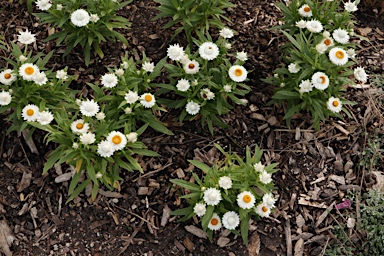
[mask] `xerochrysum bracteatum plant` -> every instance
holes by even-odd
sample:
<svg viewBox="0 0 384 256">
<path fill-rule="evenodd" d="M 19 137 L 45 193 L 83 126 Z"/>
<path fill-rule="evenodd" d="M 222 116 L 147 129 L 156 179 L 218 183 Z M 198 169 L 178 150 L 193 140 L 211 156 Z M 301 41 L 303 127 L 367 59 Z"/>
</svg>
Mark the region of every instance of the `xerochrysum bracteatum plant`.
<svg viewBox="0 0 384 256">
<path fill-rule="evenodd" d="M 302 1 L 294 0 L 288 3 L 276 3 L 284 15 L 283 19 L 284 25 L 274 28 L 279 30 L 288 38 L 289 42 L 281 47 L 284 63 L 281 67 L 276 69 L 273 76 L 263 80 L 278 87 L 275 91 L 271 104 L 275 103 L 286 104 L 286 113 L 284 117 L 289 125 L 293 115 L 302 111 L 310 112 L 314 121 L 314 127 L 320 130 L 320 122 L 331 116 L 342 118 L 341 110 L 350 115 L 344 105 L 353 103 L 348 101 L 343 97 L 347 87 L 353 87 L 357 83 L 350 78 L 354 78 L 360 83 L 367 83 L 367 75 L 362 67 L 352 67 L 357 64 L 355 49 L 354 37 L 358 37 L 353 30 L 352 13 L 357 10 L 358 1 L 345 3 L 341 5 L 341 1 Z"/>
<path fill-rule="evenodd" d="M 201 117 L 202 125 L 207 125 L 213 135 L 213 124 L 226 128 L 227 125 L 221 120 L 219 116 L 227 113 L 237 104 L 245 105 L 248 102 L 243 98 L 251 89 L 243 82 L 247 81 L 248 72 L 243 65 L 247 59 L 247 54 L 244 52 L 237 52 L 234 57 L 230 58 L 228 54 L 228 49 L 232 46 L 228 39 L 233 37 L 233 31 L 227 28 L 220 30 L 220 36 L 215 43 L 209 34 L 205 36 L 198 32 L 199 40 L 193 40 L 199 49 L 195 52 L 191 52 L 189 47 L 185 50 L 178 44 L 170 45 L 167 50 L 167 54 L 170 62 L 164 66 L 166 70 L 169 74 L 170 84 L 159 84 L 160 89 L 157 93 L 162 93 L 173 91 L 177 96 L 175 100 L 162 101 L 167 107 L 174 108 L 183 108 L 179 118 L 181 122 L 185 119 L 193 119 Z"/>
<path fill-rule="evenodd" d="M 90 62 L 91 53 L 98 54 L 102 59 L 104 55 L 100 45 L 103 42 L 112 42 L 119 40 L 128 46 L 127 40 L 115 29 L 129 29 L 130 23 L 126 18 L 116 15 L 117 11 L 129 4 L 131 0 L 126 1 L 120 0 L 100 0 L 96 1 L 82 0 L 36 0 L 36 7 L 43 12 L 34 13 L 40 20 L 40 24 L 50 24 L 56 31 L 45 39 L 45 41 L 56 40 L 56 44 L 65 43 L 66 47 L 64 56 L 70 53 L 73 48 L 80 45 L 84 53 L 85 63 L 88 66 Z"/>
<path fill-rule="evenodd" d="M 271 192 L 275 189 L 272 174 L 278 171 L 275 167 L 279 164 L 277 163 L 265 165 L 261 162 L 262 152 L 256 145 L 253 157 L 250 150 L 247 146 L 245 160 L 236 154 L 231 152 L 227 153 L 218 145 L 215 145 L 225 157 L 221 160 L 214 163 L 211 167 L 201 162 L 194 160 L 188 161 L 203 171 L 201 175 L 192 174 L 196 183 L 174 178 L 171 182 L 189 191 L 187 194 L 180 196 L 180 198 L 185 198 L 189 206 L 185 208 L 173 211 L 171 214 L 185 216 L 178 221 L 184 221 L 196 216 L 212 242 L 213 232 L 224 228 L 229 230 L 239 236 L 239 229 L 245 245 L 248 243 L 248 235 L 249 223 L 252 217 L 261 218 L 268 217 L 275 206 L 276 199 Z"/>
</svg>

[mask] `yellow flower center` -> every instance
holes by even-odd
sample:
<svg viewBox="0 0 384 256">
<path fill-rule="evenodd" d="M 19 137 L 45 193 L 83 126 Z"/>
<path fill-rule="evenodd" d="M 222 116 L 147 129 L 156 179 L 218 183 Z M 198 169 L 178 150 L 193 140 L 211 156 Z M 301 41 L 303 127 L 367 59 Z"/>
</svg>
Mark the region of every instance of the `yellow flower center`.
<svg viewBox="0 0 384 256">
<path fill-rule="evenodd" d="M 145 95 L 144 99 L 146 100 L 144 101 L 151 102 L 153 98 L 151 95 L 147 94 L 148 95 Z"/>
<path fill-rule="evenodd" d="M 322 76 L 321 76 L 318 78 L 322 81 L 319 82 L 322 84 L 326 83 L 326 77 Z"/>
<path fill-rule="evenodd" d="M 265 206 L 264 206 L 261 208 L 263 212 L 267 212 L 268 210 L 269 209 Z"/>
<path fill-rule="evenodd" d="M 211 219 L 211 223 L 214 227 L 215 226 L 220 222 L 215 218 L 212 218 L 214 219 Z"/>
<path fill-rule="evenodd" d="M 340 104 L 339 103 L 337 100 L 334 100 L 332 103 L 333 106 L 336 107 Z"/>
<path fill-rule="evenodd" d="M 327 38 L 327 39 L 324 40 L 324 44 L 328 46 L 331 44 L 331 40 Z"/>
<path fill-rule="evenodd" d="M 241 76 L 243 73 L 242 69 L 237 68 L 237 69 L 234 70 L 235 77 L 236 76 Z"/>
<path fill-rule="evenodd" d="M 339 50 L 338 52 L 337 50 L 335 54 L 337 58 L 342 59 L 343 59 L 345 55 L 344 56 L 344 52 Z"/>
<path fill-rule="evenodd" d="M 25 73 L 28 75 L 32 75 L 34 72 L 34 68 L 32 67 L 29 67 L 25 68 Z"/>
<path fill-rule="evenodd" d="M 251 201 L 251 196 L 249 195 L 244 195 L 243 197 L 243 201 L 246 203 L 250 203 Z"/>
<path fill-rule="evenodd" d="M 195 66 L 193 63 L 190 63 L 188 66 L 188 68 L 192 69 L 196 67 Z"/>
<path fill-rule="evenodd" d="M 11 74 L 9 73 L 5 73 L 4 76 L 5 79 L 10 79 L 11 78 Z"/>
<path fill-rule="evenodd" d="M 77 123 L 76 126 L 77 129 L 81 129 L 85 126 L 81 123 Z"/>
<path fill-rule="evenodd" d="M 27 115 L 29 116 L 33 116 L 34 114 L 34 110 L 32 109 L 28 109 L 26 112 Z"/>
<path fill-rule="evenodd" d="M 306 12 L 310 12 L 311 11 L 310 7 L 306 6 L 305 8 L 304 6 L 304 11 Z"/>
<path fill-rule="evenodd" d="M 120 144 L 122 141 L 122 139 L 120 135 L 115 135 L 114 137 L 113 135 L 112 142 L 115 144 Z"/>
</svg>

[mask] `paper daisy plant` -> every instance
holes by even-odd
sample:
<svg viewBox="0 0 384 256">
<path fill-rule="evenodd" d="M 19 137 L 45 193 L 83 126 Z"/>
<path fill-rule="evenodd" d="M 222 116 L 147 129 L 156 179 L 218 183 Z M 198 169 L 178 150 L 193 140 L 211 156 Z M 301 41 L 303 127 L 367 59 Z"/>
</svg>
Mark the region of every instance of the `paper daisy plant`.
<svg viewBox="0 0 384 256">
<path fill-rule="evenodd" d="M 275 188 L 273 184 L 272 174 L 278 170 L 275 168 L 277 164 L 261 164 L 262 152 L 258 147 L 255 147 L 255 152 L 252 156 L 250 149 L 246 147 L 245 159 L 234 153 L 226 153 L 219 145 L 215 144 L 219 151 L 223 153 L 225 157 L 221 160 L 215 161 L 213 165 L 209 166 L 201 162 L 193 160 L 188 161 L 200 170 L 192 173 L 195 182 L 190 182 L 178 179 L 172 179 L 171 182 L 181 189 L 181 198 L 187 199 L 187 207 L 173 211 L 171 214 L 184 216 L 178 221 L 184 221 L 194 216 L 196 216 L 212 242 L 214 232 L 224 229 L 227 229 L 236 234 L 240 233 L 246 245 L 248 241 L 248 232 L 249 222 L 252 217 L 259 218 L 267 218 L 275 206 L 277 200 L 272 192 Z"/>
</svg>

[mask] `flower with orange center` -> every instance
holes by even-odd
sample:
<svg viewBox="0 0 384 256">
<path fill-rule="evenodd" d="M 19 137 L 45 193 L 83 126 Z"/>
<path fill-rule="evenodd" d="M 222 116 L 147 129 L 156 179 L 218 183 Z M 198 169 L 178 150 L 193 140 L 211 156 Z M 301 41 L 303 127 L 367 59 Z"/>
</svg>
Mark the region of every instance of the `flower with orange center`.
<svg viewBox="0 0 384 256">
<path fill-rule="evenodd" d="M 329 53 L 329 58 L 332 63 L 338 66 L 340 66 L 345 65 L 348 61 L 348 55 L 344 49 L 337 47 L 335 47 L 331 49 Z"/>
<path fill-rule="evenodd" d="M 342 109 L 342 103 L 339 98 L 331 97 L 330 97 L 327 102 L 327 107 L 331 112 L 335 113 L 339 113 Z"/>
<path fill-rule="evenodd" d="M 82 134 L 88 132 L 89 126 L 89 124 L 88 123 L 84 123 L 84 121 L 83 119 L 79 119 L 73 122 L 72 121 L 71 128 L 72 132 L 76 133 L 77 134 Z"/>
<path fill-rule="evenodd" d="M 320 90 L 325 90 L 329 85 L 329 78 L 325 73 L 321 72 L 317 72 L 312 76 L 312 80 L 311 80 L 314 87 Z"/>
<path fill-rule="evenodd" d="M 144 93 L 144 94 L 140 96 L 140 103 L 146 108 L 152 108 L 155 104 L 156 101 L 154 95 L 150 93 Z"/>
<path fill-rule="evenodd" d="M 208 224 L 208 228 L 212 230 L 219 230 L 222 226 L 222 225 L 219 215 L 217 213 L 213 213 L 212 217 Z"/>
<path fill-rule="evenodd" d="M 25 121 L 32 121 L 32 122 L 37 120 L 39 113 L 39 109 L 36 105 L 32 104 L 30 104 L 26 106 L 22 109 L 22 116 Z"/>
<path fill-rule="evenodd" d="M 114 151 L 120 150 L 124 148 L 127 143 L 127 139 L 125 135 L 122 133 L 117 131 L 113 131 L 109 133 L 106 140 L 110 142 L 113 146 Z"/>
<path fill-rule="evenodd" d="M 312 11 L 308 4 L 304 4 L 304 5 L 300 7 L 298 11 L 299 11 L 299 14 L 303 17 L 311 17 L 312 15 Z"/>
<path fill-rule="evenodd" d="M 249 191 L 243 191 L 243 192 L 237 195 L 237 202 L 239 206 L 240 207 L 244 209 L 251 209 L 255 204 L 255 196 Z"/>
<path fill-rule="evenodd" d="M 255 212 L 261 217 L 268 217 L 270 215 L 271 209 L 264 203 L 266 202 L 261 202 L 260 204 L 256 206 Z"/>
<path fill-rule="evenodd" d="M 0 83 L 4 84 L 5 85 L 9 85 L 14 81 L 15 81 L 17 77 L 13 74 L 13 70 L 9 69 L 7 69 L 3 71 L 0 74 Z"/>
<path fill-rule="evenodd" d="M 30 63 L 26 63 L 22 65 L 21 66 L 19 70 L 19 75 L 23 77 L 23 79 L 28 81 L 32 81 L 37 73 L 39 73 L 39 68 L 35 65 Z"/>
<path fill-rule="evenodd" d="M 247 77 L 247 73 L 248 73 L 246 69 L 242 66 L 238 65 L 235 65 L 231 67 L 228 72 L 229 72 L 229 76 L 233 81 L 237 82 L 241 82 L 245 81 Z"/>
</svg>

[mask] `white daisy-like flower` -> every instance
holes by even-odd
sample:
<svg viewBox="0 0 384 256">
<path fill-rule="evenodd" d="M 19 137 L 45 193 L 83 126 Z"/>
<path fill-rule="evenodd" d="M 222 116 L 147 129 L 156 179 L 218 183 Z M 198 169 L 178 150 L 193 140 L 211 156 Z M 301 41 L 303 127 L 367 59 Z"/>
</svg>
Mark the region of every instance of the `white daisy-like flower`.
<svg viewBox="0 0 384 256">
<path fill-rule="evenodd" d="M 39 68 L 35 65 L 30 63 L 24 63 L 26 64 L 22 64 L 19 69 L 19 75 L 23 77 L 24 80 L 31 81 L 33 80 L 35 75 L 39 72 Z"/>
<path fill-rule="evenodd" d="M 265 168 L 265 166 L 260 162 L 256 163 L 253 165 L 255 171 L 260 172 L 262 172 Z"/>
<path fill-rule="evenodd" d="M 223 90 L 227 93 L 230 93 L 232 90 L 232 86 L 228 84 L 223 86 Z"/>
<path fill-rule="evenodd" d="M 313 74 L 311 79 L 313 86 L 319 90 L 325 90 L 329 85 L 329 78 L 325 73 L 321 72 L 317 72 Z"/>
<path fill-rule="evenodd" d="M 244 61 L 248 60 L 247 53 L 243 51 L 239 52 L 236 53 L 236 58 L 242 61 Z"/>
<path fill-rule="evenodd" d="M 84 122 L 84 120 L 83 119 L 79 119 L 71 123 L 71 128 L 72 132 L 79 134 L 85 133 L 88 132 L 89 128 L 89 124 Z"/>
<path fill-rule="evenodd" d="M 79 148 L 79 144 L 75 142 L 75 143 L 72 144 L 72 148 L 74 149 L 78 149 Z"/>
<path fill-rule="evenodd" d="M 269 217 L 269 216 L 271 212 L 270 208 L 263 202 L 260 203 L 260 204 L 256 206 L 255 211 L 259 216 L 263 218 L 265 217 Z"/>
<path fill-rule="evenodd" d="M 22 116 L 25 121 L 32 121 L 32 122 L 37 120 L 39 113 L 40 112 L 38 107 L 36 105 L 32 104 L 27 104 L 22 110 Z"/>
<path fill-rule="evenodd" d="M 139 97 L 137 92 L 133 91 L 128 91 L 125 95 L 125 97 L 124 97 L 126 101 L 128 104 L 132 104 L 136 102 L 140 97 Z"/>
<path fill-rule="evenodd" d="M 182 58 L 184 57 L 184 52 L 183 48 L 178 45 L 180 44 L 176 44 L 174 45 L 170 45 L 167 50 L 167 55 L 171 60 L 178 61 Z"/>
<path fill-rule="evenodd" d="M 10 69 L 6 69 L 0 73 L 0 83 L 5 84 L 3 85 L 8 85 L 12 84 L 12 82 L 16 80 L 17 77 L 16 76 L 14 73 L 14 71 Z"/>
<path fill-rule="evenodd" d="M 357 80 L 362 82 L 365 83 L 367 82 L 368 76 L 365 71 L 364 68 L 360 67 L 356 67 L 354 70 L 354 76 Z"/>
<path fill-rule="evenodd" d="M 184 53 L 183 57 L 178 61 L 184 65 L 188 62 L 190 61 L 188 54 L 186 54 Z"/>
<path fill-rule="evenodd" d="M 299 11 L 299 14 L 303 17 L 311 17 L 312 15 L 312 11 L 308 4 L 305 4 L 301 6 L 298 11 Z"/>
<path fill-rule="evenodd" d="M 95 117 L 96 117 L 97 120 L 104 120 L 106 116 L 105 113 L 101 112 L 98 112 Z"/>
<path fill-rule="evenodd" d="M 129 107 L 128 107 L 124 109 L 125 114 L 131 114 L 132 113 L 132 109 Z"/>
<path fill-rule="evenodd" d="M 218 46 L 214 43 L 210 42 L 205 42 L 199 46 L 199 53 L 202 58 L 206 60 L 212 60 L 216 58 L 219 54 L 219 50 Z"/>
<path fill-rule="evenodd" d="M 197 74 L 195 73 L 199 72 L 200 66 L 199 68 L 199 63 L 197 61 L 193 60 L 189 60 L 185 62 L 183 66 L 184 69 L 187 74 Z"/>
<path fill-rule="evenodd" d="M 334 42 L 332 38 L 330 37 L 326 37 L 324 38 L 323 38 L 322 42 L 320 43 L 322 43 L 328 47 L 330 47 L 334 45 Z"/>
<path fill-rule="evenodd" d="M 327 45 L 324 44 L 324 43 L 320 43 L 316 45 L 316 49 L 318 53 L 323 54 L 324 54 L 327 49 L 328 49 Z"/>
<path fill-rule="evenodd" d="M 217 213 L 213 213 L 212 217 L 208 224 L 208 228 L 211 230 L 219 230 L 222 226 L 222 225 L 219 215 Z"/>
<path fill-rule="evenodd" d="M 340 28 L 333 31 L 332 35 L 335 41 L 341 44 L 345 44 L 349 42 L 350 37 L 347 31 L 344 29 L 343 29 Z"/>
<path fill-rule="evenodd" d="M 124 69 L 120 68 L 116 70 L 115 73 L 116 75 L 120 77 L 124 75 L 125 72 Z"/>
<path fill-rule="evenodd" d="M 41 86 L 46 84 L 48 80 L 46 75 L 45 72 L 41 71 L 42 72 L 37 72 L 33 78 L 33 81 L 37 84 Z"/>
<path fill-rule="evenodd" d="M 329 53 L 329 58 L 332 63 L 339 66 L 345 65 L 348 61 L 348 55 L 344 49 L 337 47 L 335 47 L 331 49 Z"/>
<path fill-rule="evenodd" d="M 74 25 L 78 27 L 82 27 L 87 25 L 88 24 L 90 20 L 90 16 L 87 11 L 82 9 L 79 9 L 75 11 L 71 14 L 71 20 Z"/>
<path fill-rule="evenodd" d="M 354 12 L 358 10 L 357 6 L 355 2 L 351 2 L 349 1 L 345 3 L 344 2 L 344 7 L 347 12 Z"/>
<path fill-rule="evenodd" d="M 86 101 L 82 101 L 80 107 L 80 112 L 84 115 L 90 117 L 95 116 L 99 111 L 99 106 L 93 99 L 91 100 L 87 99 Z"/>
<path fill-rule="evenodd" d="M 220 30 L 219 35 L 223 37 L 224 38 L 232 38 L 234 35 L 233 31 L 230 29 L 228 28 L 224 28 Z"/>
<path fill-rule="evenodd" d="M 61 11 L 63 9 L 63 5 L 61 4 L 57 4 L 56 9 L 57 10 Z"/>
<path fill-rule="evenodd" d="M 356 57 L 356 53 L 354 49 L 353 48 L 349 48 L 348 50 L 347 48 L 347 54 L 349 58 L 355 58 Z"/>
<path fill-rule="evenodd" d="M 113 145 L 113 150 L 115 151 L 123 149 L 126 145 L 127 144 L 127 140 L 126 136 L 122 133 L 118 131 L 113 131 L 109 133 L 106 139 L 108 141 Z"/>
<path fill-rule="evenodd" d="M 42 111 L 38 113 L 36 121 L 40 123 L 42 125 L 47 125 L 51 123 L 54 118 L 53 114 L 49 111 Z"/>
<path fill-rule="evenodd" d="M 127 61 L 123 61 L 121 65 L 123 69 L 127 69 L 129 66 L 129 65 Z"/>
<path fill-rule="evenodd" d="M 275 202 L 276 204 L 277 199 L 273 197 L 272 193 L 267 193 L 263 195 L 263 202 L 267 207 L 271 209 L 275 207 Z"/>
<path fill-rule="evenodd" d="M 206 210 L 206 204 L 204 203 L 196 203 L 193 209 L 195 214 L 199 217 L 201 217 L 205 214 Z"/>
<path fill-rule="evenodd" d="M 288 66 L 288 71 L 291 73 L 298 73 L 301 69 L 299 65 L 295 63 L 290 63 Z"/>
<path fill-rule="evenodd" d="M 98 14 L 91 14 L 90 17 L 90 21 L 94 23 L 97 23 L 95 22 L 99 21 L 100 17 L 99 19 Z"/>
<path fill-rule="evenodd" d="M 107 141 L 101 141 L 98 145 L 97 151 L 100 156 L 103 157 L 109 157 L 113 155 L 114 151 L 114 147 L 112 143 L 112 142 L 105 140 Z"/>
<path fill-rule="evenodd" d="M 255 204 L 255 196 L 249 191 L 244 191 L 237 195 L 237 202 L 238 206 L 242 208 L 243 209 L 251 209 Z"/>
<path fill-rule="evenodd" d="M 300 84 L 299 85 L 299 91 L 302 95 L 302 93 L 311 92 L 313 89 L 313 85 L 310 81 L 310 80 L 306 79 L 308 80 L 302 80 Z"/>
<path fill-rule="evenodd" d="M 239 225 L 240 221 L 239 215 L 235 212 L 233 211 L 229 211 L 224 214 L 222 218 L 222 222 L 223 226 L 229 230 L 234 230 Z"/>
<path fill-rule="evenodd" d="M 37 0 L 36 4 L 38 8 L 39 9 L 43 11 L 49 10 L 52 5 L 51 1 L 49 0 Z"/>
<path fill-rule="evenodd" d="M 205 100 L 210 100 L 214 99 L 215 95 L 209 88 L 204 88 L 206 89 L 202 89 L 200 93 L 201 97 Z"/>
<path fill-rule="evenodd" d="M 101 78 L 101 84 L 106 87 L 108 88 L 112 88 L 116 86 L 118 82 L 118 79 L 116 75 L 115 74 L 107 73 L 109 74 L 104 74 Z"/>
<path fill-rule="evenodd" d="M 296 27 L 303 29 L 307 27 L 306 25 L 306 21 L 305 20 L 301 20 L 299 21 L 298 21 L 295 23 Z"/>
<path fill-rule="evenodd" d="M 331 36 L 330 32 L 325 30 L 325 32 L 324 30 L 322 34 L 324 38 L 329 38 Z"/>
<path fill-rule="evenodd" d="M 218 182 L 220 187 L 224 189 L 230 189 L 232 186 L 232 181 L 230 177 L 226 176 L 221 176 L 223 177 L 220 177 Z"/>
<path fill-rule="evenodd" d="M 183 78 L 179 80 L 176 86 L 176 88 L 180 91 L 184 92 L 188 90 L 190 88 L 190 84 L 188 80 L 187 79 L 183 79 Z"/>
<path fill-rule="evenodd" d="M 209 188 L 204 191 L 204 200 L 207 205 L 211 205 L 214 206 L 218 204 L 221 200 L 222 199 L 220 190 L 219 190 L 215 188 Z"/>
<path fill-rule="evenodd" d="M 64 70 L 59 70 L 57 71 L 56 72 L 56 78 L 61 80 L 65 80 L 64 81 L 68 79 L 67 72 Z"/>
<path fill-rule="evenodd" d="M 131 132 L 127 134 L 126 137 L 128 142 L 132 143 L 136 142 L 138 138 L 138 134 L 135 132 Z"/>
<path fill-rule="evenodd" d="M 5 106 L 9 104 L 12 100 L 11 94 L 9 92 L 3 91 L 1 92 L 0 93 L 0 106 Z"/>
<path fill-rule="evenodd" d="M 318 20 L 312 19 L 311 21 L 307 21 L 306 24 L 307 29 L 311 32 L 314 33 L 318 33 L 322 31 L 323 30 L 323 26 L 322 25 Z"/>
<path fill-rule="evenodd" d="M 237 65 L 233 65 L 235 66 L 231 66 L 228 72 L 231 79 L 236 82 L 242 82 L 246 80 L 248 72 L 247 71 L 243 66 Z"/>
<path fill-rule="evenodd" d="M 142 65 L 142 69 L 147 72 L 151 72 L 149 73 L 153 72 L 155 66 L 153 62 L 144 62 Z"/>
<path fill-rule="evenodd" d="M 20 63 L 21 62 L 25 62 L 28 58 L 23 55 L 20 55 L 19 58 Z"/>
<path fill-rule="evenodd" d="M 96 140 L 95 134 L 94 134 L 90 132 L 85 132 L 87 133 L 82 133 L 80 136 L 80 140 L 82 144 L 87 145 L 93 144 Z"/>
<path fill-rule="evenodd" d="M 18 37 L 18 42 L 20 42 L 22 44 L 30 44 L 36 41 L 35 34 L 33 34 L 29 31 L 28 30 L 27 28 L 26 31 L 20 31 Z"/>
<path fill-rule="evenodd" d="M 260 176 L 259 177 L 261 182 L 265 184 L 269 184 L 270 183 L 273 181 L 272 178 L 272 174 L 268 173 L 266 172 L 268 171 L 263 170 L 260 174 Z"/>
<path fill-rule="evenodd" d="M 195 101 L 191 101 L 187 103 L 185 108 L 187 113 L 191 115 L 196 115 L 200 110 L 200 106 L 199 104 L 194 102 Z"/>
<path fill-rule="evenodd" d="M 144 94 L 140 96 L 140 103 L 146 108 L 152 108 L 155 104 L 156 101 L 154 95 L 150 93 L 144 93 Z"/>
<path fill-rule="evenodd" d="M 339 113 L 342 109 L 342 103 L 339 98 L 331 97 L 330 97 L 327 102 L 327 108 L 331 111 L 335 113 Z"/>
</svg>

